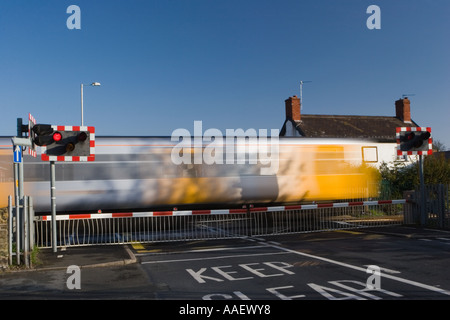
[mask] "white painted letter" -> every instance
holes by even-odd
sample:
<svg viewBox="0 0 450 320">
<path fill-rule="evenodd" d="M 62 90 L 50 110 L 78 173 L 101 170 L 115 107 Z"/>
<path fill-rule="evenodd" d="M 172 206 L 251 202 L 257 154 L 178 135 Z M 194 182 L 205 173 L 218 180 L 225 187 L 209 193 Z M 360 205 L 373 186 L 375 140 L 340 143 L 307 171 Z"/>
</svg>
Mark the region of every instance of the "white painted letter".
<svg viewBox="0 0 450 320">
<path fill-rule="evenodd" d="M 191 269 L 186 269 L 187 272 L 196 280 L 200 283 L 204 283 L 207 282 L 203 279 L 207 279 L 219 282 L 225 281 L 224 280 L 217 278 L 212 277 L 203 275 L 202 273 L 208 269 L 206 268 L 202 268 L 198 271 L 194 271 Z"/>
<path fill-rule="evenodd" d="M 328 299 L 329 300 L 351 300 L 349 299 L 358 300 L 365 300 L 367 299 L 358 296 L 351 293 L 344 292 L 339 290 L 319 285 L 317 285 L 313 283 L 308 283 L 308 287 L 309 286 L 317 292 Z M 331 292 L 342 296 L 343 297 L 337 297 L 331 294 Z"/>
<path fill-rule="evenodd" d="M 73 273 L 67 280 L 66 282 L 67 288 L 71 290 L 76 289 L 81 289 L 81 272 L 79 267 L 75 265 L 72 265 L 68 267 L 66 273 Z"/>
<path fill-rule="evenodd" d="M 226 272 L 220 269 L 223 268 L 229 268 L 233 266 L 219 266 L 217 267 L 213 267 L 210 269 L 212 269 L 221 275 L 226 279 L 231 281 L 240 280 L 244 280 L 251 279 L 254 277 L 236 278 L 235 278 L 229 274 L 236 273 L 238 272 L 234 271 L 230 271 Z"/>
<path fill-rule="evenodd" d="M 292 300 L 296 298 L 301 298 L 305 297 L 305 295 L 301 295 L 287 296 L 279 292 L 280 289 L 290 289 L 294 287 L 292 286 L 286 286 L 282 287 L 268 288 L 266 290 L 278 297 L 279 299 L 284 300 Z"/>
<path fill-rule="evenodd" d="M 366 273 L 371 274 L 373 275 L 369 276 L 366 282 L 366 286 L 368 289 L 375 290 L 381 289 L 381 283 L 380 285 L 381 279 L 381 275 L 380 268 L 377 266 L 373 265 L 369 265 L 366 271 Z"/>
</svg>

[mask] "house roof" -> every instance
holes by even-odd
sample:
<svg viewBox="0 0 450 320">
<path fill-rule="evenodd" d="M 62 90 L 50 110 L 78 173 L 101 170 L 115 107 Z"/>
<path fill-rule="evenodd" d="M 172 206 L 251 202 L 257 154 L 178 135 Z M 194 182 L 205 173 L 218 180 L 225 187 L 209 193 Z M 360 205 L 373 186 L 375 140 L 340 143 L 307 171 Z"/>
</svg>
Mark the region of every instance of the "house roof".
<svg viewBox="0 0 450 320">
<path fill-rule="evenodd" d="M 363 116 L 341 115 L 309 115 L 303 114 L 300 121 L 295 121 L 291 119 L 286 120 L 279 135 L 284 136 L 286 132 L 286 124 L 289 120 L 296 130 L 304 137 L 331 138 L 353 138 L 372 139 L 381 142 L 396 142 L 396 127 L 413 127 L 418 126 L 413 120 L 412 123 L 406 123 L 396 117 L 380 116 Z"/>
</svg>

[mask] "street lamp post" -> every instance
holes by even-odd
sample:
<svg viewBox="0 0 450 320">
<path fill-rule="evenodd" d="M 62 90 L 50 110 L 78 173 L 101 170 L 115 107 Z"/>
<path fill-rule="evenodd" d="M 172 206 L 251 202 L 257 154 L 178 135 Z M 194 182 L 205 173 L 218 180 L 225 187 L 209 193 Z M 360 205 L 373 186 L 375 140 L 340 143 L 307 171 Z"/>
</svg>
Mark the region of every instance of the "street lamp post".
<svg viewBox="0 0 450 320">
<path fill-rule="evenodd" d="M 81 126 L 85 125 L 84 124 L 83 105 L 83 87 L 86 85 L 82 84 L 81 85 Z M 98 82 L 94 82 L 88 85 L 86 86 L 98 86 L 102 85 Z"/>
</svg>

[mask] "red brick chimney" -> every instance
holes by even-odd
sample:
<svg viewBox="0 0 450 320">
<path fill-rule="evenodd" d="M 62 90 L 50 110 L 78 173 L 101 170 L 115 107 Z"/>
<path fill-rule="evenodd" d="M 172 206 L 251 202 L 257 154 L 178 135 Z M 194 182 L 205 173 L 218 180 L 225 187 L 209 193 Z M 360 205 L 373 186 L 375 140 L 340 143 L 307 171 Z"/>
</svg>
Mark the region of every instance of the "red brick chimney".
<svg viewBox="0 0 450 320">
<path fill-rule="evenodd" d="M 289 98 L 285 100 L 286 114 L 286 119 L 290 119 L 294 121 L 300 121 L 301 119 L 300 105 L 301 106 L 300 100 L 295 94 L 294 96 Z"/>
<path fill-rule="evenodd" d="M 396 110 L 396 118 L 398 118 L 404 122 L 411 122 L 411 121 L 410 100 L 406 97 L 404 99 L 400 99 L 395 102 Z"/>
</svg>

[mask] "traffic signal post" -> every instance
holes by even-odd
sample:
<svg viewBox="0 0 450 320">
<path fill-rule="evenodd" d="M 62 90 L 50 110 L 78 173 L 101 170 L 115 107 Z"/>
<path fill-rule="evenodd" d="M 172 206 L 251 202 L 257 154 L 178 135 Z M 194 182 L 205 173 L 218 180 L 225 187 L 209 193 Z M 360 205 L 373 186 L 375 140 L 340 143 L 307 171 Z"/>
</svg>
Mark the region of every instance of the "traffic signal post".
<svg viewBox="0 0 450 320">
<path fill-rule="evenodd" d="M 17 119 L 17 136 L 11 138 L 13 147 L 14 177 L 15 209 L 14 213 L 15 217 L 16 240 L 16 262 L 19 266 L 21 259 L 21 251 L 23 250 L 24 263 L 28 267 L 30 262 L 29 259 L 29 250 L 32 245 L 33 241 L 31 237 L 32 232 L 30 226 L 31 220 L 32 218 L 27 215 L 29 215 L 27 199 L 24 195 L 24 183 L 23 154 L 24 148 L 31 147 L 31 141 L 23 135 L 28 131 L 28 126 L 23 124 L 23 120 L 20 118 Z M 10 227 L 9 248 L 9 253 L 10 257 L 9 261 L 12 265 L 12 252 L 13 222 L 12 211 L 11 211 L 9 223 Z"/>
<path fill-rule="evenodd" d="M 51 205 L 52 227 L 52 249 L 55 254 L 57 251 L 57 233 L 56 212 L 56 185 L 55 180 L 56 182 L 55 173 L 55 161 L 50 161 L 50 191 Z"/>
<path fill-rule="evenodd" d="M 53 252 L 57 252 L 56 199 L 56 190 L 55 163 L 58 161 L 95 161 L 95 128 L 84 126 L 59 126 L 44 124 L 35 124 L 32 128 L 32 135 L 31 139 L 33 144 L 42 147 L 41 160 L 46 161 L 50 161 L 50 190 L 51 204 L 52 226 L 52 244 Z"/>
<path fill-rule="evenodd" d="M 420 189 L 420 204 L 421 214 L 420 221 L 423 226 L 426 222 L 426 200 L 424 178 L 424 155 L 432 155 L 432 144 L 431 127 L 396 127 L 397 151 L 397 155 L 400 156 L 415 155 L 419 156 L 419 167 Z"/>
<path fill-rule="evenodd" d="M 28 152 L 31 156 L 36 157 L 36 146 L 41 147 L 41 161 L 50 161 L 50 192 L 52 224 L 52 244 L 53 252 L 57 253 L 57 235 L 56 212 L 56 181 L 55 170 L 56 162 L 65 161 L 73 162 L 78 161 L 95 161 L 95 128 L 91 126 L 58 126 L 46 124 L 36 124 L 35 118 L 29 113 L 28 125 L 24 125 L 21 118 L 17 118 L 17 136 L 12 138 L 14 159 L 14 172 L 16 207 L 16 224 L 19 224 L 19 207 L 24 207 L 23 203 L 24 199 L 23 176 L 23 152 L 24 148 L 28 148 Z M 19 232 L 17 233 L 17 250 L 19 250 Z M 17 259 L 19 259 L 19 251 L 17 253 Z M 23 133 L 28 133 L 27 137 Z"/>
</svg>

